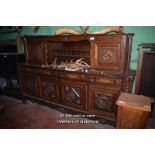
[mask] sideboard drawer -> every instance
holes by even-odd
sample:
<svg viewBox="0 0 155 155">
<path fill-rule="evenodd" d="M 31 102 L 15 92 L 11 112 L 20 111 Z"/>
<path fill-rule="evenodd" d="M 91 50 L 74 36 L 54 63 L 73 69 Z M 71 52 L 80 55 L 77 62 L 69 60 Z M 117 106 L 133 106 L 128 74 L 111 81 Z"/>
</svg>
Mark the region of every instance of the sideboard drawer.
<svg viewBox="0 0 155 155">
<path fill-rule="evenodd" d="M 42 69 L 42 74 L 47 75 L 58 76 L 58 72 L 57 71 L 53 71 L 45 69 Z"/>
<path fill-rule="evenodd" d="M 87 81 L 90 82 L 96 82 L 96 77 L 94 76 L 87 76 Z"/>
<path fill-rule="evenodd" d="M 60 77 L 63 78 L 65 78 L 75 80 L 86 80 L 86 76 L 84 75 L 73 73 L 60 73 Z"/>
<path fill-rule="evenodd" d="M 20 69 L 25 72 L 29 72 L 39 74 L 41 73 L 41 69 L 32 68 L 28 68 L 27 66 L 27 68 L 25 67 Z"/>
<path fill-rule="evenodd" d="M 99 83 L 110 86 L 121 86 L 123 82 L 123 80 L 122 79 L 118 79 L 105 77 L 96 77 L 96 82 Z"/>
</svg>

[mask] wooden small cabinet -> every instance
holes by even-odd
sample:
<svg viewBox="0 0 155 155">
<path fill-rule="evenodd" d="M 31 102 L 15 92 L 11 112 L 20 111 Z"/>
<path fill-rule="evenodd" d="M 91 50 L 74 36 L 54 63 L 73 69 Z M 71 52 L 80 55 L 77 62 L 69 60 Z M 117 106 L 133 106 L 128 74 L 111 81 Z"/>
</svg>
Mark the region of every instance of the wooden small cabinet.
<svg viewBox="0 0 155 155">
<path fill-rule="evenodd" d="M 73 108 L 81 109 L 82 110 L 86 110 L 86 95 L 87 97 L 86 90 L 86 84 L 81 82 L 74 82 L 65 80 L 61 80 L 61 91 L 62 95 L 61 99 L 62 98 L 61 102 L 65 105 L 69 106 Z"/>
<path fill-rule="evenodd" d="M 136 95 L 125 93 L 121 93 L 121 94 L 118 99 L 116 103 L 118 105 L 117 122 L 117 123 L 116 127 L 120 129 L 140 129 L 145 128 L 146 121 L 148 116 L 148 112 L 152 111 L 151 110 L 151 98 L 144 96 L 140 95 Z"/>
<path fill-rule="evenodd" d="M 89 107 L 90 111 L 98 115 L 101 115 L 113 118 L 115 118 L 116 106 L 115 104 L 116 100 L 118 97 L 120 93 L 120 89 L 110 88 L 106 86 L 89 85 Z"/>
<path fill-rule="evenodd" d="M 117 122 L 117 126 L 115 126 L 119 129 L 141 129 L 145 128 L 146 121 L 148 116 L 148 112 L 134 109 L 135 108 L 129 108 L 121 106 L 119 106 L 118 109 Z"/>
</svg>

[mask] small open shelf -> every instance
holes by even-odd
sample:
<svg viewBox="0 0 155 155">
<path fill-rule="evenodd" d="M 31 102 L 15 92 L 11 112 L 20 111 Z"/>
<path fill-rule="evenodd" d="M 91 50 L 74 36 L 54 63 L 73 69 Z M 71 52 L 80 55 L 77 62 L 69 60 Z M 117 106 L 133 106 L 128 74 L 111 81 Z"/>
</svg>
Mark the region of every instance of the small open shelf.
<svg viewBox="0 0 155 155">
<path fill-rule="evenodd" d="M 47 53 L 47 57 L 48 59 L 47 64 L 51 64 L 55 59 L 56 57 L 57 61 L 58 62 L 59 62 L 63 61 L 68 62 L 72 60 L 75 61 L 81 58 L 83 58 L 86 63 L 90 64 L 90 42 L 87 40 L 83 40 L 81 41 L 77 41 L 61 42 L 48 42 L 46 45 Z"/>
</svg>

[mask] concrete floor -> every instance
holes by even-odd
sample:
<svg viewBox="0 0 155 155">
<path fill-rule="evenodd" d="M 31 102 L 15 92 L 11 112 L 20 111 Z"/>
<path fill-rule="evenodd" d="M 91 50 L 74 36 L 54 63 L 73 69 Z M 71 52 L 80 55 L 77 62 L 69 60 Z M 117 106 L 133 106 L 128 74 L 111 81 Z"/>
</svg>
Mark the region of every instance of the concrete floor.
<svg viewBox="0 0 155 155">
<path fill-rule="evenodd" d="M 78 114 L 73 115 L 68 113 L 61 112 L 57 110 L 29 101 L 28 100 L 26 104 L 23 104 L 21 100 L 5 96 L 0 96 L 0 102 L 4 104 L 4 109 L 0 113 L 0 128 L 7 129 L 114 129 L 115 127 L 111 125 L 106 123 L 104 124 L 101 123 L 97 120 L 91 120 Z"/>
<path fill-rule="evenodd" d="M 46 106 L 40 105 L 40 104 L 29 101 L 28 100 L 27 104 L 23 104 L 21 100 L 19 99 L 14 98 L 2 95 L 0 97 L 0 128 L 17 129 L 15 128 L 24 129 L 113 129 L 116 127 L 112 125 L 105 123 L 105 121 L 90 120 L 85 117 L 85 118 L 82 117 L 78 115 L 74 115 L 67 113 L 61 112 L 55 109 L 50 108 Z M 155 105 L 152 109 L 152 115 L 148 118 L 145 129 L 155 129 Z M 4 104 L 4 108 L 3 110 L 3 106 Z"/>
</svg>

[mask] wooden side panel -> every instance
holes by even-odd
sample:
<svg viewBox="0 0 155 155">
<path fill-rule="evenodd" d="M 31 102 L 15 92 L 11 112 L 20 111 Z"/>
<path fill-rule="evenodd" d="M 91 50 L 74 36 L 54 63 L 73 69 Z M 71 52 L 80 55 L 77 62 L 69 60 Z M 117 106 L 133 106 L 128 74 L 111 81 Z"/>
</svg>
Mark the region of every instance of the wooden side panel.
<svg viewBox="0 0 155 155">
<path fill-rule="evenodd" d="M 121 106 L 118 107 L 117 123 L 117 128 L 122 129 L 140 129 L 144 128 L 145 124 L 148 114 L 147 112 L 134 109 Z"/>
</svg>

